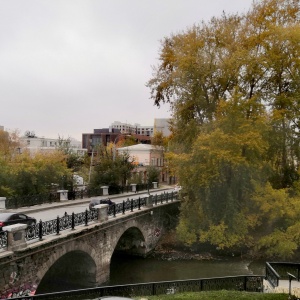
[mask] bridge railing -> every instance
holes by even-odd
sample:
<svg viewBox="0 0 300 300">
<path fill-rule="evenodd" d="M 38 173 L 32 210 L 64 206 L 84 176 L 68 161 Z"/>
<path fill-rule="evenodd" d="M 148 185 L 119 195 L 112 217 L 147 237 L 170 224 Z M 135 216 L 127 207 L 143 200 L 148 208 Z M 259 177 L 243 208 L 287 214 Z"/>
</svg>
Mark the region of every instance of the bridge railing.
<svg viewBox="0 0 300 300">
<path fill-rule="evenodd" d="M 300 281 L 300 263 L 286 262 L 267 262 L 266 265 L 266 278 L 273 287 L 275 287 L 279 285 L 279 280 L 286 280 L 290 279 L 288 274 L 292 274 L 298 280 L 296 281 Z"/>
<path fill-rule="evenodd" d="M 74 230 L 76 226 L 84 225 L 86 226 L 93 221 L 98 220 L 98 209 L 92 210 L 85 210 L 84 212 L 76 213 L 72 213 L 71 215 L 65 214 L 64 216 L 48 221 L 44 221 L 40 220 L 37 224 L 28 226 L 25 232 L 25 240 L 28 241 L 37 239 L 42 240 L 44 236 L 55 234 L 59 235 L 61 231 L 68 230 Z M 157 205 L 165 203 L 178 199 L 178 192 L 165 192 L 159 195 L 154 195 L 141 196 L 137 198 L 125 201 L 109 206 L 107 211 L 108 215 L 114 217 L 118 214 L 124 214 L 128 211 L 140 210 L 142 207 L 146 206 L 149 201 L 149 197 L 153 197 L 151 199 L 154 205 Z M 0 249 L 4 249 L 8 247 L 8 243 L 7 232 L 0 233 Z"/>
<path fill-rule="evenodd" d="M 15 209 L 20 207 L 37 205 L 45 203 L 59 202 L 60 198 L 59 193 L 55 192 L 38 194 L 31 195 L 13 196 L 7 197 L 5 205 L 7 209 Z M 103 189 L 99 187 L 100 188 L 92 188 L 88 187 L 81 190 L 72 190 L 68 191 L 68 199 L 71 200 L 87 198 L 98 196 L 103 196 Z M 132 191 L 132 188 L 129 184 L 125 186 L 119 186 L 109 187 L 109 194 L 111 195 L 115 194 L 119 194 Z M 136 190 L 139 191 L 146 190 L 154 187 L 146 184 L 136 184 Z"/>
<path fill-rule="evenodd" d="M 217 291 L 215 290 L 230 290 L 254 292 L 263 292 L 263 280 L 264 276 L 256 275 L 248 275 L 244 276 L 235 276 L 212 278 L 187 280 L 167 281 L 124 285 L 108 286 L 61 292 L 52 293 L 29 296 L 24 296 L 20 298 L 11 298 L 14 299 L 62 299 L 81 299 L 84 297 L 89 299 L 108 296 L 130 297 L 132 298 L 142 296 L 146 296 L 168 294 L 174 294 L 184 292 Z"/>
<path fill-rule="evenodd" d="M 1 232 L 0 233 L 0 249 L 7 248 L 8 242 L 8 235 L 7 231 L 3 231 Z"/>
</svg>

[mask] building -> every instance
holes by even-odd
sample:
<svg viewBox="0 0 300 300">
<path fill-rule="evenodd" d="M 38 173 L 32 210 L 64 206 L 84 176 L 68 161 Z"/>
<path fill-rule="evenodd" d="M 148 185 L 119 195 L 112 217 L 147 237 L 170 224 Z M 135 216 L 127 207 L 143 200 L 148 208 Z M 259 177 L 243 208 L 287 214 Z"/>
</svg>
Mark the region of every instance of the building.
<svg viewBox="0 0 300 300">
<path fill-rule="evenodd" d="M 143 125 L 137 124 L 137 123 L 133 125 L 128 123 L 123 123 L 118 121 L 114 121 L 109 128 L 118 130 L 123 134 L 134 134 L 147 136 L 151 137 L 153 136 L 154 128 L 153 126 Z"/>
<path fill-rule="evenodd" d="M 26 149 L 31 153 L 29 154 L 34 154 L 41 151 L 42 152 L 50 152 L 58 149 L 59 148 L 64 148 L 69 150 L 70 152 L 75 154 L 79 156 L 83 156 L 87 151 L 87 150 L 82 148 L 81 146 L 81 142 L 78 141 L 73 139 L 55 139 L 42 137 L 38 137 L 33 134 L 32 135 L 28 135 L 21 137 L 20 138 L 20 146 L 21 144 L 20 150 L 21 152 Z"/>
<path fill-rule="evenodd" d="M 157 132 L 162 132 L 163 136 L 168 137 L 171 133 L 169 128 L 171 126 L 169 125 L 170 119 L 168 118 L 155 118 L 154 121 L 154 135 Z"/>
<path fill-rule="evenodd" d="M 144 182 L 148 181 L 147 180 L 147 166 L 153 166 L 157 167 L 160 171 L 160 175 L 159 182 L 168 182 L 167 173 L 164 167 L 164 151 L 163 147 L 160 147 L 147 144 L 138 144 L 136 145 L 119 148 L 117 150 L 119 154 L 123 154 L 127 153 L 131 158 L 136 167 L 133 171 L 133 173 L 140 174 Z"/>
<path fill-rule="evenodd" d="M 87 149 L 89 155 L 91 155 L 93 151 L 94 151 L 96 146 L 107 146 L 110 142 L 115 143 L 121 134 L 120 130 L 116 129 L 107 128 L 103 128 L 101 129 L 94 129 L 93 133 L 83 133 L 82 136 L 82 148 Z"/>
</svg>

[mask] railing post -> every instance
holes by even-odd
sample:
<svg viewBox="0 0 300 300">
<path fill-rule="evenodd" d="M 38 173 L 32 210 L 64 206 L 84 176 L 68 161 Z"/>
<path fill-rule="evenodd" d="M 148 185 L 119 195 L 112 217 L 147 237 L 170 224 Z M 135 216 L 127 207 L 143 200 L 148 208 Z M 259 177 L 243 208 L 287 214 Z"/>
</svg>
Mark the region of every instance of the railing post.
<svg viewBox="0 0 300 300">
<path fill-rule="evenodd" d="M 22 249 L 26 248 L 27 244 L 25 240 L 26 231 L 27 225 L 25 224 L 14 224 L 12 225 L 3 227 L 3 231 L 7 231 L 8 232 L 7 239 L 7 250 L 9 251 L 13 251 Z"/>
<path fill-rule="evenodd" d="M 156 295 L 156 287 L 154 282 L 152 285 L 152 295 Z"/>
<path fill-rule="evenodd" d="M 152 197 L 154 196 L 150 195 L 149 195 L 146 200 L 146 207 L 153 207 L 153 202 Z"/>
<path fill-rule="evenodd" d="M 60 194 L 60 201 L 67 201 L 68 199 L 68 190 L 59 190 L 56 192 Z"/>
<path fill-rule="evenodd" d="M 6 207 L 6 197 L 0 197 L 0 209 L 5 209 Z"/>
<path fill-rule="evenodd" d="M 138 210 L 141 210 L 141 205 L 140 196 L 138 199 Z"/>
<path fill-rule="evenodd" d="M 109 205 L 107 204 L 101 204 L 94 206 L 95 210 L 96 208 L 98 212 L 98 217 L 97 221 L 100 223 L 108 220 L 108 209 Z"/>
<path fill-rule="evenodd" d="M 109 195 L 109 191 L 108 193 L 109 187 L 107 186 L 101 186 L 101 187 L 103 194 L 101 195 L 105 196 Z"/>
<path fill-rule="evenodd" d="M 57 222 L 56 226 L 57 224 L 56 229 L 56 233 L 58 236 L 60 231 L 59 224 L 60 226 L 59 222 L 60 224 L 59 220 L 59 216 L 57 216 Z"/>
<path fill-rule="evenodd" d="M 137 188 L 137 184 L 131 184 L 132 192 L 136 193 L 137 191 L 136 186 Z"/>
<path fill-rule="evenodd" d="M 131 212 L 133 212 L 133 199 L 131 199 Z"/>
<path fill-rule="evenodd" d="M 85 215 L 85 226 L 88 226 L 88 211 L 86 208 Z"/>
<path fill-rule="evenodd" d="M 72 226 L 71 224 L 72 227 L 72 230 L 76 229 L 75 228 L 75 215 L 73 211 L 72 214 L 72 218 L 71 222 Z"/>
<path fill-rule="evenodd" d="M 39 239 L 41 242 L 43 235 L 43 224 L 41 219 L 40 218 L 39 225 Z"/>
<path fill-rule="evenodd" d="M 157 207 L 157 201 L 158 195 L 156 193 L 155 198 L 155 204 Z"/>
<path fill-rule="evenodd" d="M 116 204 L 113 204 L 113 216 L 116 217 Z"/>
<path fill-rule="evenodd" d="M 122 213 L 124 216 L 125 212 L 125 202 L 123 199 L 122 208 Z"/>
</svg>

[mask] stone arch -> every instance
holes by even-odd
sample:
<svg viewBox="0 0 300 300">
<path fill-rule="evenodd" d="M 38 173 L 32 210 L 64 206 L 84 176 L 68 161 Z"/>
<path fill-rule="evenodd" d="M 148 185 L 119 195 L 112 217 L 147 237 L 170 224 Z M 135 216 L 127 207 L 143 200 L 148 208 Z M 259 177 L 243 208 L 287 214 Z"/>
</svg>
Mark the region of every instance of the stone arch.
<svg viewBox="0 0 300 300">
<path fill-rule="evenodd" d="M 116 251 L 121 251 L 127 253 L 127 254 L 144 256 L 147 251 L 147 235 L 143 228 L 138 224 L 136 220 L 132 220 L 131 222 L 127 222 L 126 226 L 122 227 L 122 230 L 117 231 L 116 237 L 112 246 L 110 258 Z"/>
<path fill-rule="evenodd" d="M 78 243 L 78 242 L 74 241 L 67 243 L 60 247 L 56 247 L 54 251 L 50 251 L 49 255 L 42 265 L 39 267 L 39 271 L 36 273 L 37 278 L 36 282 L 38 283 L 37 288 L 37 293 L 47 292 L 43 286 L 45 286 L 45 280 L 49 279 L 52 273 L 57 273 L 61 272 L 61 276 L 73 276 L 67 269 L 66 272 L 59 271 L 58 264 L 66 267 L 68 264 L 73 263 L 73 267 L 77 268 L 77 274 L 83 272 L 87 277 L 87 281 L 92 281 L 90 285 L 84 287 L 90 287 L 95 286 L 97 274 L 98 267 L 97 262 L 97 258 L 96 253 L 94 248 L 87 243 L 82 242 Z M 72 278 L 73 283 L 76 283 L 76 279 Z M 83 267 L 78 267 L 80 263 Z M 54 291 L 52 289 L 50 292 Z"/>
</svg>

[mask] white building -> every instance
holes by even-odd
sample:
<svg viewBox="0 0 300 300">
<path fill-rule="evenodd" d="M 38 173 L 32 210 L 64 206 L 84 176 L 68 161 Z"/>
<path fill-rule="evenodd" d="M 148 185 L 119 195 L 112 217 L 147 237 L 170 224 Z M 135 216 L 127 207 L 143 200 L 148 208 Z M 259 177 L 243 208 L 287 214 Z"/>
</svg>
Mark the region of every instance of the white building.
<svg viewBox="0 0 300 300">
<path fill-rule="evenodd" d="M 166 137 L 170 135 L 171 133 L 169 127 L 170 127 L 169 123 L 170 119 L 168 118 L 155 118 L 154 121 L 154 135 L 157 132 L 162 132 L 163 136 Z"/>
<path fill-rule="evenodd" d="M 110 126 L 110 129 L 115 129 L 120 130 L 120 133 L 125 134 L 133 134 L 144 135 L 148 136 L 153 137 L 154 133 L 158 131 L 162 132 L 165 137 L 170 135 L 169 123 L 170 119 L 168 118 L 155 118 L 154 121 L 154 126 L 150 126 L 142 125 L 135 123 L 134 125 L 127 123 L 123 123 L 118 121 L 114 121 Z"/>
<path fill-rule="evenodd" d="M 80 156 L 84 155 L 87 151 L 87 149 L 83 149 L 81 146 L 81 142 L 78 141 L 73 139 L 68 139 L 62 140 L 42 137 L 38 137 L 34 135 L 32 136 L 24 136 L 20 138 L 21 148 L 21 152 L 26 149 L 27 150 L 32 154 L 33 154 L 40 151 L 45 152 L 50 152 L 55 150 L 61 147 L 64 148 L 69 149 L 71 152 Z"/>
<path fill-rule="evenodd" d="M 134 125 L 127 123 L 123 123 L 118 121 L 114 121 L 110 126 L 110 129 L 118 129 L 123 134 L 135 134 L 144 135 L 152 137 L 153 136 L 154 128 L 153 126 L 143 125 L 143 126 L 139 124 L 135 123 Z"/>
<path fill-rule="evenodd" d="M 163 147 L 156 146 L 147 144 L 138 144 L 136 145 L 119 148 L 116 149 L 119 154 L 127 154 L 131 157 L 134 164 L 136 166 L 132 173 L 140 174 L 145 183 L 147 179 L 147 166 L 154 166 L 160 170 L 159 182 L 168 182 L 168 175 L 167 170 L 164 166 L 164 152 Z"/>
<path fill-rule="evenodd" d="M 159 147 L 147 144 L 138 144 L 131 146 L 118 148 L 115 150 L 117 150 L 119 154 L 128 153 L 128 154 L 132 159 L 136 165 L 143 166 L 149 166 L 149 165 L 161 167 L 163 166 L 163 147 Z"/>
</svg>

